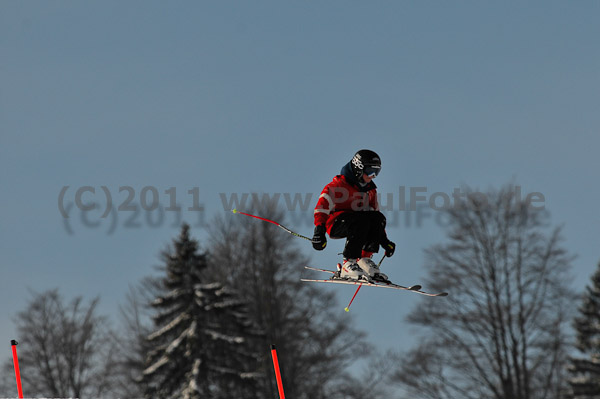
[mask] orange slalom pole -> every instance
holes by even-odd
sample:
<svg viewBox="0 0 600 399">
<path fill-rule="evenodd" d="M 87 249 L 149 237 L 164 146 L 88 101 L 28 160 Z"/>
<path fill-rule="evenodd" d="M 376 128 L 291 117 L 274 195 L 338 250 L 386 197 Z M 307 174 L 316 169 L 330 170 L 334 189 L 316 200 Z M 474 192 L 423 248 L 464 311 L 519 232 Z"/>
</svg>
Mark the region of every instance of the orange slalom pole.
<svg viewBox="0 0 600 399">
<path fill-rule="evenodd" d="M 16 379 L 18 392 L 18 396 L 19 398 L 23 398 L 23 393 L 22 389 L 20 373 L 17 353 L 16 348 L 17 344 L 19 343 L 15 340 L 11 340 L 12 351 L 13 357 L 14 366 Z"/>
<path fill-rule="evenodd" d="M 280 399 L 285 399 L 285 398 L 280 370 L 275 345 L 271 345 L 271 350 L 273 361 L 276 377 Z"/>
</svg>

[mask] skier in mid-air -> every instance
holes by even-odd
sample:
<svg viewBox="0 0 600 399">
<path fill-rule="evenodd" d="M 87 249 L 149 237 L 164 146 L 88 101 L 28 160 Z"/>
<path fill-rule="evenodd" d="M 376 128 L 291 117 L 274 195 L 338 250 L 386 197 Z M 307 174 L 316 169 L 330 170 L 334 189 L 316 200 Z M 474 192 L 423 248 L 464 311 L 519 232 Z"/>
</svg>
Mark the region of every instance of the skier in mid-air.
<svg viewBox="0 0 600 399">
<path fill-rule="evenodd" d="M 372 180 L 378 175 L 381 169 L 381 159 L 374 151 L 364 149 L 357 152 L 349 163 L 342 167 L 341 174 L 335 176 L 332 181 L 324 187 L 314 210 L 314 220 L 315 228 L 312 240 L 313 246 L 316 250 L 323 250 L 327 243 L 326 233 L 333 239 L 347 238 L 343 253 L 343 262 L 338 267 L 341 278 L 387 281 L 387 276 L 380 272 L 379 266 L 371 259 L 372 255 L 378 251 L 380 246 L 385 250 L 385 256 L 391 257 L 395 250 L 395 244 L 388 239 L 385 229 L 386 223 L 386 218 L 379 210 L 376 187 Z"/>
</svg>

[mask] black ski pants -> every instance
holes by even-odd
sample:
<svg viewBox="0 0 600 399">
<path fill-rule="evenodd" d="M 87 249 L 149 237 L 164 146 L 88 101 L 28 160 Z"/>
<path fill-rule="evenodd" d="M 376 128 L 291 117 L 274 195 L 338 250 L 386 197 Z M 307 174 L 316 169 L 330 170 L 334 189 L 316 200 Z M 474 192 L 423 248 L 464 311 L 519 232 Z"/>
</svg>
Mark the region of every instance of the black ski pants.
<svg viewBox="0 0 600 399">
<path fill-rule="evenodd" d="M 356 259 L 362 257 L 362 251 L 371 252 L 378 252 L 379 245 L 388 238 L 385 231 L 386 221 L 385 215 L 378 211 L 354 211 L 343 213 L 337 217 L 330 231 L 330 237 L 334 239 L 339 238 L 346 238 L 346 241 L 343 253 L 344 259 Z"/>
</svg>

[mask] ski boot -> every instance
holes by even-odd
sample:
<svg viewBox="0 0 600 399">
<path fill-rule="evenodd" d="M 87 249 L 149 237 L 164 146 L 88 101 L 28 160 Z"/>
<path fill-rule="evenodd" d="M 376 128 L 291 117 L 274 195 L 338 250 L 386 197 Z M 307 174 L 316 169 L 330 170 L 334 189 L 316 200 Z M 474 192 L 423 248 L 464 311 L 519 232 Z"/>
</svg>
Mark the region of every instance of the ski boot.
<svg viewBox="0 0 600 399">
<path fill-rule="evenodd" d="M 362 271 L 372 280 L 378 282 L 389 282 L 387 275 L 381 273 L 379 266 L 370 258 L 366 257 L 358 259 L 357 264 Z"/>
<path fill-rule="evenodd" d="M 362 280 L 369 280 L 368 276 L 361 268 L 357 263 L 356 259 L 345 259 L 342 265 L 338 264 L 339 277 L 343 279 Z"/>
</svg>

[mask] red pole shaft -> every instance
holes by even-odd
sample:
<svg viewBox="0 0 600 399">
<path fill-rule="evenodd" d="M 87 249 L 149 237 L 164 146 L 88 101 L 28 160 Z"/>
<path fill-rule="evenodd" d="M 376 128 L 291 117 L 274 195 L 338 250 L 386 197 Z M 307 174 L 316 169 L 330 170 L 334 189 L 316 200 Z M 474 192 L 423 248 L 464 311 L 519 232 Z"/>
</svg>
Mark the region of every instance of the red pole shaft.
<svg viewBox="0 0 600 399">
<path fill-rule="evenodd" d="M 283 388 L 281 375 L 278 360 L 275 345 L 271 345 L 271 350 L 273 361 L 276 377 L 279 394 L 280 399 L 285 399 L 284 391 Z"/>
<path fill-rule="evenodd" d="M 247 216 L 267 222 L 271 223 L 281 228 L 287 232 L 295 236 L 312 242 L 312 239 L 308 237 L 299 234 L 276 222 L 272 220 L 254 215 L 239 211 L 236 208 L 231 211 L 235 214 L 239 213 L 240 214 Z"/>
<path fill-rule="evenodd" d="M 357 288 L 351 300 L 348 305 L 345 309 L 346 312 L 350 311 L 349 310 L 349 308 L 356 296 L 358 292 L 362 286 L 362 284 L 360 284 Z"/>
<path fill-rule="evenodd" d="M 251 217 L 264 221 L 280 226 L 280 224 L 272 220 L 258 216 L 250 214 L 235 209 L 234 208 L 233 213 L 239 213 L 243 215 Z"/>
<path fill-rule="evenodd" d="M 18 392 L 18 396 L 19 398 L 23 398 L 23 393 L 22 389 L 20 373 L 17 352 L 16 347 L 18 343 L 16 340 L 11 340 L 12 351 L 16 380 Z"/>
</svg>

